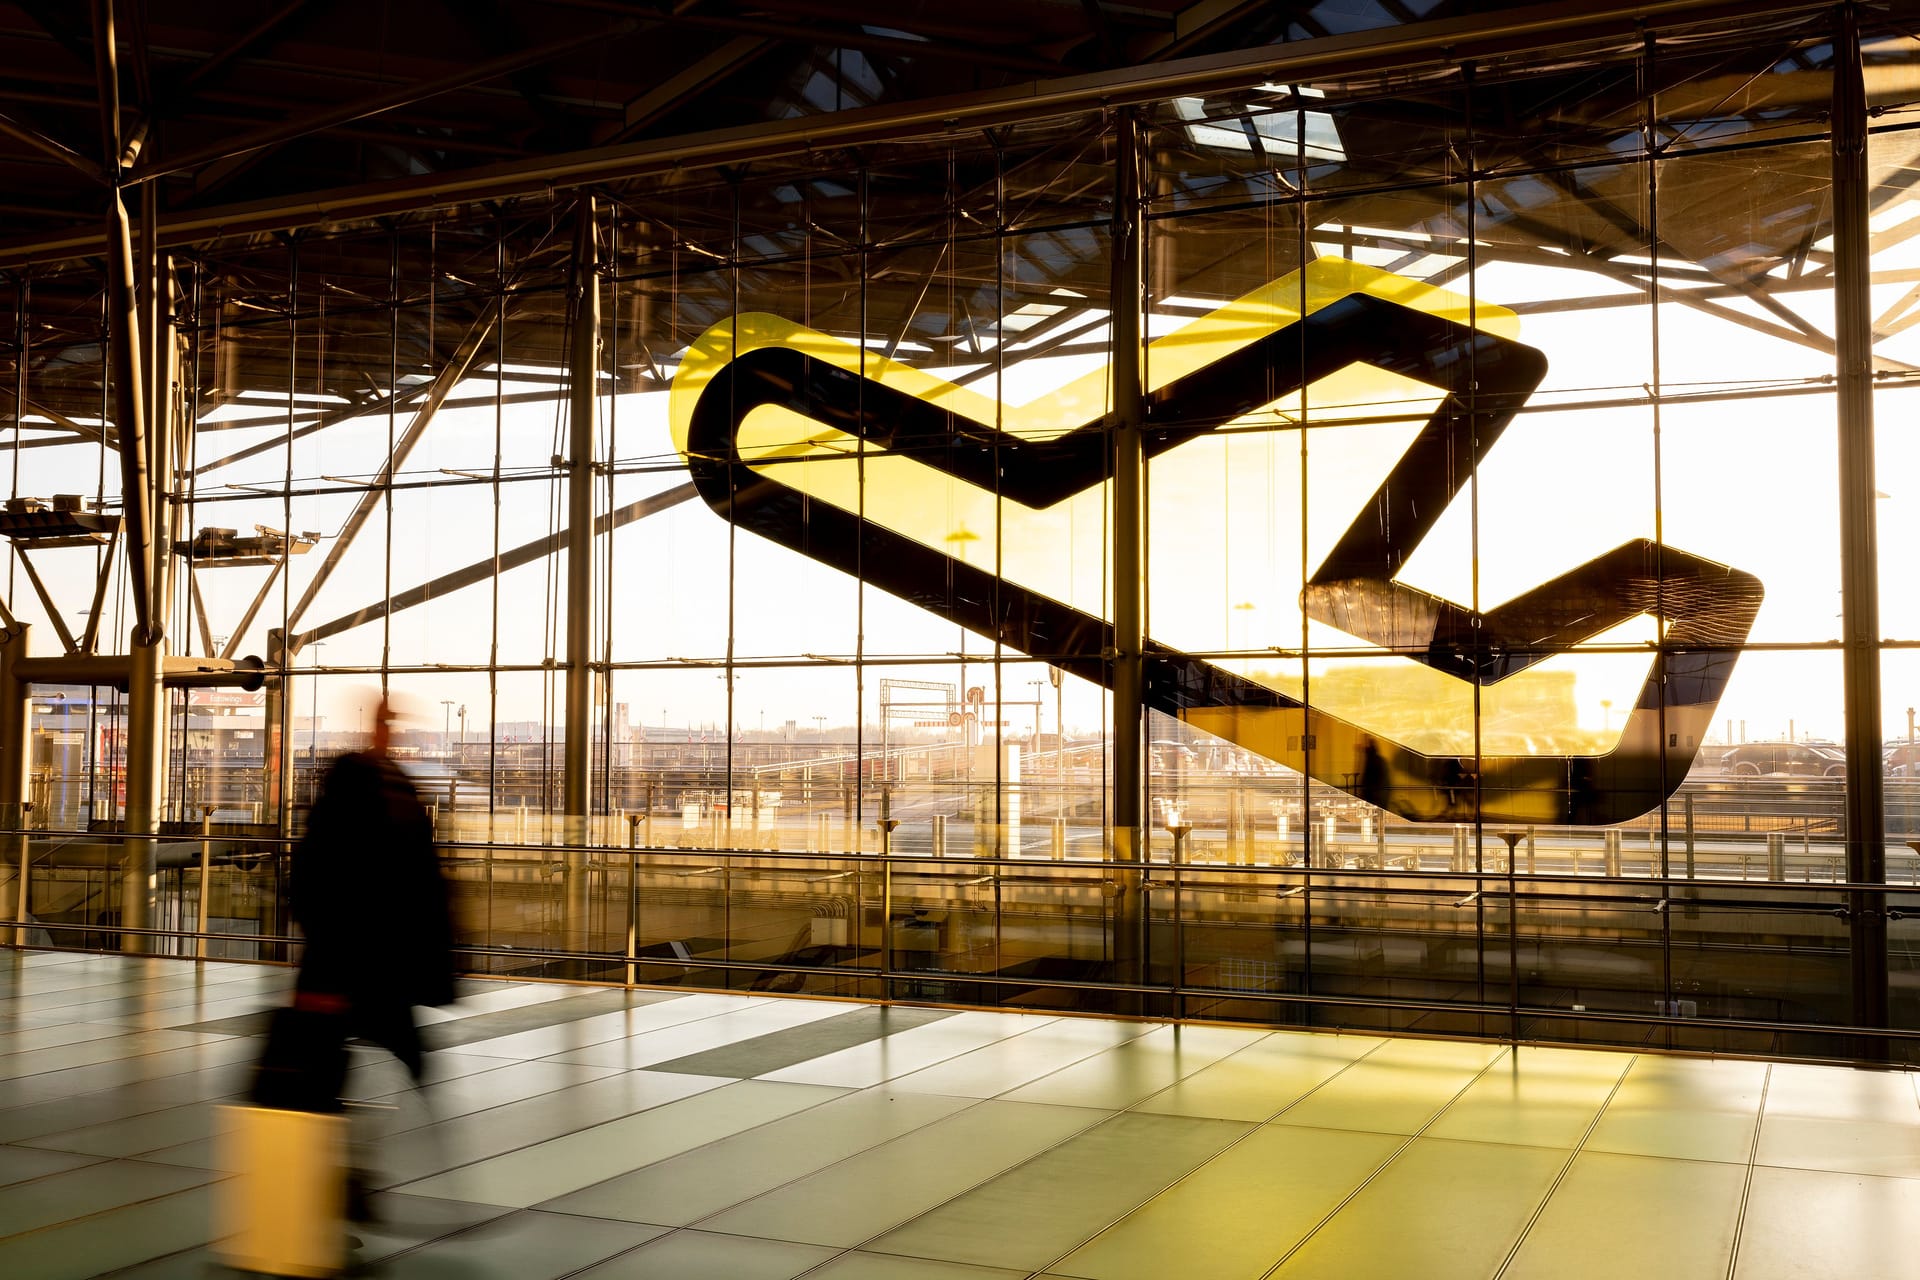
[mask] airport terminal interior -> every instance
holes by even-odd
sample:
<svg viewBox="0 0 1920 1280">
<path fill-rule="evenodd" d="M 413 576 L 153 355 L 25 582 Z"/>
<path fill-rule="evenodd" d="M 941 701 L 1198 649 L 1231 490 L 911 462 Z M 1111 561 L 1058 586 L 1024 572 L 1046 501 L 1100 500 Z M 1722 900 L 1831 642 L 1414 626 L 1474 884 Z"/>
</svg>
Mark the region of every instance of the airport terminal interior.
<svg viewBox="0 0 1920 1280">
<path fill-rule="evenodd" d="M 329 768 L 396 708 L 391 754 L 424 800 L 453 903 L 462 1000 L 428 1013 L 429 1086 L 356 1049 L 353 1117 L 381 1209 L 355 1257 L 376 1274 L 790 1277 L 1905 1276 L 1896 1228 L 1920 1222 L 1920 429 L 1920 4 L 1834 0 L 977 0 L 965 6 L 844 0 L 287 0 L 233 7 L 174 0 L 0 1 L 0 1274 L 216 1275 L 221 1128 L 301 955 L 288 871 Z"/>
</svg>

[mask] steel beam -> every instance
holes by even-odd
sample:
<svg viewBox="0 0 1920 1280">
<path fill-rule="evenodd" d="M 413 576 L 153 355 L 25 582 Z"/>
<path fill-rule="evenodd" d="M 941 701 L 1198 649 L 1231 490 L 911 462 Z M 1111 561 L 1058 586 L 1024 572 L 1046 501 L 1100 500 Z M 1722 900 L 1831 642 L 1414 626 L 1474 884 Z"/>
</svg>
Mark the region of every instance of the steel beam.
<svg viewBox="0 0 1920 1280">
<path fill-rule="evenodd" d="M 0 113 L 0 133 L 24 143 L 43 153 L 70 165 L 94 181 L 104 183 L 107 178 L 99 165 L 25 123 Z"/>
<path fill-rule="evenodd" d="M 1738 5 L 1719 0 L 1648 0 L 1608 3 L 1564 1 L 1495 13 L 1449 18 L 1028 83 L 991 90 L 650 140 L 360 186 L 179 213 L 162 224 L 162 243 L 176 246 L 212 237 L 392 215 L 441 203 L 546 193 L 557 186 L 626 179 L 698 166 L 735 164 L 921 135 L 1040 119 L 1068 112 L 1243 88 L 1268 80 L 1297 81 L 1440 64 L 1550 44 L 1637 35 L 1643 27 L 1733 20 L 1749 24 L 1777 15 L 1821 12 L 1828 6 L 1808 0 L 1758 0 Z M 101 251 L 98 234 L 65 231 L 22 238 L 0 247 L 0 264 L 57 260 Z"/>
<path fill-rule="evenodd" d="M 152 540 L 141 338 L 131 226 L 118 182 L 120 146 L 118 69 L 112 0 L 94 0 L 93 34 L 105 172 L 113 179 L 106 212 L 107 336 L 118 433 L 125 539 L 138 643 L 155 644 L 161 635 L 151 610 Z M 157 247 L 157 231 L 142 244 L 143 256 L 150 260 Z"/>
<path fill-rule="evenodd" d="M 415 84 L 283 122 L 173 157 L 161 156 L 135 170 L 134 181 L 148 182 L 168 175 L 289 142 L 296 139 L 491 80 L 583 48 L 614 41 L 636 30 L 640 24 L 631 19 L 474 65 L 435 80 Z"/>
<path fill-rule="evenodd" d="M 320 592 L 387 491 L 393 479 L 457 383 L 462 379 L 492 330 L 496 314 L 491 309 L 474 324 L 462 346 L 434 380 L 426 400 L 393 447 L 393 451 L 372 486 L 365 490 L 318 570 L 287 617 L 287 630 L 291 630 Z"/>
<path fill-rule="evenodd" d="M 1869 202 L 1866 93 L 1855 6 L 1842 5 L 1834 54 L 1833 177 L 1839 496 L 1847 771 L 1846 802 L 1847 880 L 1859 884 L 1881 884 L 1886 878 L 1885 828 L 1880 721 L 1880 688 L 1871 306 Z M 1875 894 L 1857 893 L 1850 903 L 1853 1024 L 1864 1028 L 1888 1025 L 1887 919 Z M 1861 1056 L 1881 1057 L 1885 1046 L 1864 1045 Z"/>
<path fill-rule="evenodd" d="M 28 627 L 11 624 L 0 636 L 0 833 L 5 865 L 13 870 L 14 919 L 20 922 L 12 935 L 16 946 L 28 945 L 29 874 L 30 841 L 23 831 L 29 824 L 26 809 L 30 763 L 30 730 L 31 716 L 28 685 L 16 672 L 17 661 L 27 654 Z"/>
<path fill-rule="evenodd" d="M 1142 426 L 1144 405 L 1141 329 L 1144 304 L 1141 241 L 1140 131 L 1135 108 L 1120 108 L 1113 128 L 1115 161 L 1110 251 L 1112 271 L 1109 304 L 1111 341 L 1112 539 L 1111 743 L 1113 859 L 1117 862 L 1145 862 L 1143 742 L 1144 702 L 1144 527 Z M 1145 981 L 1143 877 L 1137 872 L 1119 872 L 1115 916 L 1116 980 L 1137 985 Z"/>
<path fill-rule="evenodd" d="M 566 597 L 566 677 L 564 711 L 564 811 L 570 828 L 583 824 L 588 813 L 592 726 L 592 674 L 590 663 L 592 628 L 592 521 L 596 399 L 600 350 L 600 311 L 595 199 L 588 195 L 579 204 L 571 285 L 573 322 L 569 375 L 568 523 Z"/>
<path fill-rule="evenodd" d="M 571 545 L 571 529 L 564 529 L 469 564 L 298 634 L 293 644 L 300 650 L 314 643 L 502 575 L 515 568 L 543 559 Z M 697 487 L 689 482 L 641 499 L 593 518 L 593 532 L 596 537 L 699 496 Z"/>
</svg>

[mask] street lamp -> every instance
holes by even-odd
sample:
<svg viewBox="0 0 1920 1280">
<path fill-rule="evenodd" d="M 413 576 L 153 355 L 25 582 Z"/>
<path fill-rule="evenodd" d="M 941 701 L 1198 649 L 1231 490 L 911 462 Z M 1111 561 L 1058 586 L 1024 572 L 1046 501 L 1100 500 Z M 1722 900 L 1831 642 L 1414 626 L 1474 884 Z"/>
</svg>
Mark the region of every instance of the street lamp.
<svg viewBox="0 0 1920 1280">
<path fill-rule="evenodd" d="M 444 761 L 450 756 L 451 734 L 450 724 L 453 707 L 457 704 L 455 699 L 442 699 L 443 716 L 442 755 Z"/>
</svg>

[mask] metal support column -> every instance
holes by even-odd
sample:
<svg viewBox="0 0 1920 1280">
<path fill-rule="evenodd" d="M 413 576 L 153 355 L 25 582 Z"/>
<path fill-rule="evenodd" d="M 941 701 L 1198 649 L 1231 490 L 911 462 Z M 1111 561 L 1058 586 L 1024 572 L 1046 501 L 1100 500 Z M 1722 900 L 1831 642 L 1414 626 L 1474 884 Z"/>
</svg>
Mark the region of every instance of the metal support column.
<svg viewBox="0 0 1920 1280">
<path fill-rule="evenodd" d="M 292 692 L 291 680 L 292 654 L 287 645 L 285 630 L 274 628 L 268 631 L 266 669 L 270 673 L 265 680 L 263 713 L 262 802 L 261 820 L 272 824 L 281 836 L 291 835 L 291 780 L 293 769 L 291 722 Z"/>
<path fill-rule="evenodd" d="M 126 754 L 126 790 L 121 905 L 121 922 L 127 929 L 151 929 L 153 920 L 151 907 L 160 803 L 162 795 L 161 766 L 165 743 L 166 697 L 163 681 L 164 639 L 144 644 L 137 628 L 131 635 Z M 123 934 L 121 950 L 132 953 L 148 950 L 148 939 L 134 932 Z"/>
<path fill-rule="evenodd" d="M 1884 883 L 1886 870 L 1880 720 L 1872 348 L 1866 93 L 1855 6 L 1842 5 L 1835 47 L 1832 119 L 1835 283 L 1843 629 L 1847 768 L 1846 804 L 1847 876 L 1853 883 Z M 1888 1012 L 1887 932 L 1882 899 L 1862 892 L 1851 903 L 1851 974 L 1854 1024 L 1864 1027 L 1886 1026 Z M 1861 1046 L 1862 1056 L 1879 1057 L 1886 1051 L 1883 1043 Z"/>
<path fill-rule="evenodd" d="M 1143 462 L 1141 431 L 1144 408 L 1141 341 L 1142 273 L 1138 120 L 1133 108 L 1120 109 L 1115 126 L 1115 179 L 1112 227 L 1111 343 L 1113 475 L 1112 560 L 1113 567 L 1112 716 L 1111 730 L 1113 859 L 1118 863 L 1141 862 L 1145 855 L 1143 750 L 1142 745 L 1144 667 Z M 1138 984 L 1145 976 L 1145 916 L 1140 872 L 1120 871 L 1114 910 L 1116 979 Z"/>
<path fill-rule="evenodd" d="M 600 318 L 595 199 L 584 195 L 578 208 L 572 281 L 573 325 L 569 373 L 568 531 L 567 535 L 565 724 L 564 729 L 564 811 L 568 846 L 565 910 L 566 950 L 585 951 L 588 890 L 584 853 L 577 850 L 588 840 L 592 722 L 592 672 L 590 668 L 592 606 L 593 496 L 595 413 L 600 347 Z"/>
<path fill-rule="evenodd" d="M 30 686 L 18 676 L 14 663 L 27 654 L 28 626 L 16 623 L 0 634 L 0 827 L 11 833 L 3 838 L 4 862 L 14 876 L 7 902 L 0 908 L 21 922 L 13 933 L 14 944 L 23 947 L 28 944 L 29 874 L 30 840 L 24 832 L 27 826 L 26 800 L 30 767 Z"/>
</svg>

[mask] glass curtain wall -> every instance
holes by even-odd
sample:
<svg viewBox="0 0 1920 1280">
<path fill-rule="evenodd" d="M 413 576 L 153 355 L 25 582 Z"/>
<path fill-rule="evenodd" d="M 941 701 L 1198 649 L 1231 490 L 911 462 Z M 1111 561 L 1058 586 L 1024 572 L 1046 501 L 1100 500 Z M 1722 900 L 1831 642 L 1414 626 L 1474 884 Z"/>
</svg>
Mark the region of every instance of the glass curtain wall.
<svg viewBox="0 0 1920 1280">
<path fill-rule="evenodd" d="M 881 146 L 174 252 L 180 449 L 172 480 L 172 653 L 264 659 L 266 687 L 172 693 L 168 823 L 218 837 L 204 869 L 180 863 L 178 921 L 209 899 L 223 954 L 281 957 L 276 873 L 328 759 L 360 742 L 383 688 L 407 711 L 397 741 L 454 867 L 474 971 L 1746 1052 L 1913 1057 L 1912 1040 L 1856 1038 L 1852 988 L 1835 327 L 1831 18 L 1728 33 L 1704 30 L 1498 61 L 1240 88 Z M 1907 404 L 1920 49 L 1908 31 L 1867 35 L 1876 396 L 1887 884 L 1919 885 L 1911 710 L 1920 663 L 1902 567 L 1917 539 Z M 101 367 L 101 280 L 80 262 L 11 277 L 9 507 L 116 512 L 119 474 Z M 124 803 L 124 696 L 107 687 L 34 686 L 32 837 L 110 830 Z M 45 654 L 131 625 L 111 533 L 11 546 L 7 602 Z M 31 882 L 31 918 L 54 945 L 85 945 L 114 920 L 114 877 L 51 853 Z M 588 814 L 566 813 L 568 638 L 586 636 Z M 1886 894 L 1894 1028 L 1920 1032 L 1909 892 Z M 1115 751 L 1132 657 L 1114 625 L 1138 602 L 1138 752 Z M 590 591 L 570 599 L 568 530 L 578 485 L 592 517 Z M 1116 307 L 1138 321 L 1139 411 L 1115 380 L 1134 365 Z M 1127 448 L 1138 448 L 1138 512 L 1122 509 Z M 591 457 L 578 467 L 575 404 L 591 405 Z"/>
</svg>

